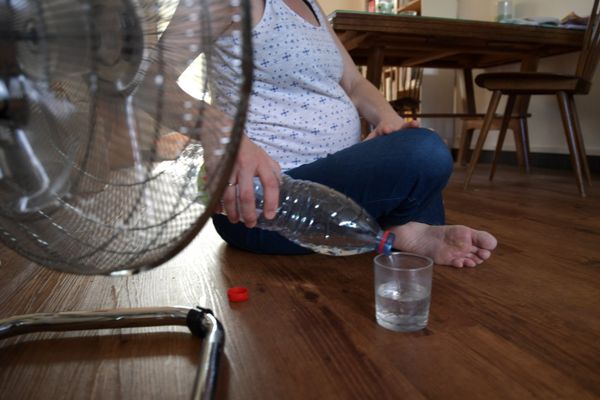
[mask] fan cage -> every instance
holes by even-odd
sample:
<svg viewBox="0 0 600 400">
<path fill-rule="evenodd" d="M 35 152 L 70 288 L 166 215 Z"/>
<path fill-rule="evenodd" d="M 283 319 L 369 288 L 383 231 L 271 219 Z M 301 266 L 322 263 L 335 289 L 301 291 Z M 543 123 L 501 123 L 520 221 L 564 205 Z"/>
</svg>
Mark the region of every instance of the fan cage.
<svg viewBox="0 0 600 400">
<path fill-rule="evenodd" d="M 187 0 L 177 1 L 121 0 L 14 1 L 4 6 L 8 20 L 0 34 L 13 57 L 0 68 L 0 75 L 8 93 L 0 131 L 0 239 L 10 247 L 38 264 L 63 271 L 84 274 L 129 274 L 159 266 L 179 252 L 195 237 L 215 209 L 231 172 L 244 125 L 252 77 L 249 1 Z M 181 89 L 194 88 L 194 98 Z M 26 112 L 16 106 L 26 102 Z"/>
</svg>

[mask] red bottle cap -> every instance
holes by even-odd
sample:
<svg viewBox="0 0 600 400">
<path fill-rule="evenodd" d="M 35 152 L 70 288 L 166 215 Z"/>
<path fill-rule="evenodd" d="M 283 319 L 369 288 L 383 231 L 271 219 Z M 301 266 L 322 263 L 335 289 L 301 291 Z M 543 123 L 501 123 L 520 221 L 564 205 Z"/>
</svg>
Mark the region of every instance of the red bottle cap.
<svg viewBox="0 0 600 400">
<path fill-rule="evenodd" d="M 233 287 L 229 289 L 228 289 L 227 293 L 229 301 L 232 302 L 242 302 L 247 301 L 249 297 L 248 293 L 248 289 L 244 287 Z"/>
</svg>

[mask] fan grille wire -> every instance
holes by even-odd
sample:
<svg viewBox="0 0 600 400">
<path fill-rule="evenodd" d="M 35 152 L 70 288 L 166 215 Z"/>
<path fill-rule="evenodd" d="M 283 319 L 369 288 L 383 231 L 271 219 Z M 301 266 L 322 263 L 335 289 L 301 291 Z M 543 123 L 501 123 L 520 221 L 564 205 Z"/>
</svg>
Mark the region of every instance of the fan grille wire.
<svg viewBox="0 0 600 400">
<path fill-rule="evenodd" d="M 16 45 L 16 58 L 28 97 L 29 114 L 25 124 L 0 127 L 0 135 L 26 137 L 45 174 L 56 185 L 35 198 L 34 183 L 11 180 L 10 169 L 0 181 L 0 238 L 6 244 L 39 264 L 64 271 L 85 274 L 131 273 L 161 265 L 185 246 L 203 226 L 217 202 L 229 176 L 242 132 L 251 81 L 250 15 L 248 2 L 209 0 L 104 0 L 100 1 L 55 0 L 51 1 L 15 1 L 11 10 L 11 27 L 22 39 Z M 176 79 L 184 72 L 199 94 L 193 99 L 180 89 L 187 83 Z M 220 49 L 221 38 L 230 35 L 241 38 L 238 48 Z M 236 59 L 227 74 L 220 73 L 223 53 Z M 202 165 L 209 181 L 201 192 L 197 184 Z M 170 138 L 186 138 L 184 148 L 169 147 Z M 22 210 L 23 199 L 28 200 L 28 209 Z"/>
</svg>

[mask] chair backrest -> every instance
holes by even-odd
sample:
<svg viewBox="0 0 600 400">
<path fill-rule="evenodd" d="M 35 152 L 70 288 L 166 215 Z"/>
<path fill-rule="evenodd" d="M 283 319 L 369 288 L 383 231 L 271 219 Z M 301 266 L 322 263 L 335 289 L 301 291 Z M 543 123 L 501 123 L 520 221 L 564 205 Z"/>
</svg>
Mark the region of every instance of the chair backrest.
<svg viewBox="0 0 600 400">
<path fill-rule="evenodd" d="M 395 69 L 397 73 L 395 77 L 397 83 L 395 98 L 400 101 L 411 101 L 417 105 L 420 101 L 420 97 L 423 74 L 423 69 L 416 67 L 399 67 Z M 411 104 L 408 108 L 415 108 Z"/>
<path fill-rule="evenodd" d="M 402 67 L 400 73 L 400 81 L 399 94 L 402 93 L 405 97 L 410 98 L 416 99 L 418 102 L 420 99 L 420 93 L 422 84 L 423 74 L 423 68 L 415 67 Z"/>
<path fill-rule="evenodd" d="M 587 28 L 585 34 L 583 47 L 577 64 L 576 75 L 586 81 L 591 82 L 600 57 L 600 13 L 599 0 L 595 0 L 589 19 Z"/>
</svg>

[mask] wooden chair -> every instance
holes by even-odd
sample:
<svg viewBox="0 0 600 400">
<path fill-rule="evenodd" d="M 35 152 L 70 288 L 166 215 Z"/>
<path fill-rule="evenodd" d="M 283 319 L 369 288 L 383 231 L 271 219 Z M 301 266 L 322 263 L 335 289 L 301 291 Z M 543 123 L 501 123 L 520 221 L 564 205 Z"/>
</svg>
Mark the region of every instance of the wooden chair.
<svg viewBox="0 0 600 400">
<path fill-rule="evenodd" d="M 398 86 L 395 99 L 389 102 L 397 112 L 405 117 L 412 116 L 412 118 L 416 118 L 420 108 L 420 96 L 423 77 L 423 68 L 407 67 L 402 67 L 397 69 L 398 71 L 397 78 L 398 82 Z"/>
<path fill-rule="evenodd" d="M 465 116 L 460 118 L 462 124 L 458 151 L 456 159 L 456 165 L 461 166 L 466 165 L 468 152 L 471 146 L 473 136 L 476 129 L 481 131 L 485 118 L 485 114 L 474 114 Z M 529 114 L 521 116 L 519 115 L 513 115 L 509 122 L 508 127 L 513 133 L 515 137 L 515 143 L 522 143 L 521 136 L 527 137 L 528 133 L 527 122 L 527 118 Z M 523 171 L 529 171 L 528 152 L 528 147 L 518 145 L 517 150 L 517 157 L 518 163 Z M 502 115 L 495 114 L 489 130 L 499 130 L 503 119 Z"/>
<path fill-rule="evenodd" d="M 479 75 L 476 79 L 477 84 L 493 92 L 479 137 L 469 165 L 464 184 L 464 189 L 468 187 L 490 129 L 502 94 L 508 95 L 506 107 L 502 121 L 490 176 L 490 181 L 494 176 L 497 160 L 503 144 L 507 129 L 517 97 L 521 95 L 544 95 L 553 94 L 557 96 L 566 138 L 579 191 L 582 197 L 586 196 L 584 179 L 591 185 L 591 177 L 588 165 L 582 136 L 573 96 L 577 94 L 589 94 L 592 80 L 600 55 L 600 31 L 599 0 L 594 0 L 592 11 L 590 15 L 582 49 L 574 75 L 567 75 L 538 72 L 522 72 L 486 73 Z M 524 146 L 524 140 L 517 141 L 517 146 Z"/>
</svg>

